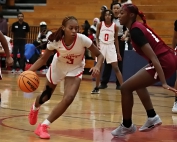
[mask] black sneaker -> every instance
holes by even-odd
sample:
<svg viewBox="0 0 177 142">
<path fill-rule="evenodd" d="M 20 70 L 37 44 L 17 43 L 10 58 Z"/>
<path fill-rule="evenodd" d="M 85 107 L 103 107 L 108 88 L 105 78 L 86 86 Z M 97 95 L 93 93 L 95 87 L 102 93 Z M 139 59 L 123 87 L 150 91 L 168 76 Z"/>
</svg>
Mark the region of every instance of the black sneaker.
<svg viewBox="0 0 177 142">
<path fill-rule="evenodd" d="M 104 89 L 108 87 L 107 85 L 102 85 L 102 84 L 97 88 L 102 89 Z"/>
<path fill-rule="evenodd" d="M 91 94 L 99 94 L 100 93 L 99 88 L 96 87 L 92 90 Z"/>
<path fill-rule="evenodd" d="M 116 86 L 116 90 L 120 90 L 120 86 Z"/>
</svg>

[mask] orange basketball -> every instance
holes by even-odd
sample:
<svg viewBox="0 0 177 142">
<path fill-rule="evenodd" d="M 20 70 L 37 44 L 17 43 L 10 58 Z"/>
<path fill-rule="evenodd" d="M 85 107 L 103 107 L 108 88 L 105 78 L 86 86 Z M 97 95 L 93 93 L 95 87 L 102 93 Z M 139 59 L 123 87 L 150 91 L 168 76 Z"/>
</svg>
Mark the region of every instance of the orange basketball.
<svg viewBox="0 0 177 142">
<path fill-rule="evenodd" d="M 28 93 L 33 92 L 38 88 L 39 84 L 39 78 L 37 74 L 35 72 L 31 71 L 24 71 L 24 72 L 20 74 L 17 80 L 18 85 L 20 89 L 24 92 Z"/>
</svg>

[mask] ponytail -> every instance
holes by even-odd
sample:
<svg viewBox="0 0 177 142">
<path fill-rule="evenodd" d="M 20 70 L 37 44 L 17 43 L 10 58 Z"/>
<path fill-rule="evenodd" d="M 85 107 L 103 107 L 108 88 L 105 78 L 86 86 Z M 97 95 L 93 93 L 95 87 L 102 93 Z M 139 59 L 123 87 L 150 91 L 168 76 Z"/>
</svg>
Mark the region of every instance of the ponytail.
<svg viewBox="0 0 177 142">
<path fill-rule="evenodd" d="M 53 42 L 55 40 L 57 42 L 62 39 L 62 38 L 64 34 L 64 32 L 61 26 L 57 31 L 53 32 L 48 38 L 49 41 Z"/>
<path fill-rule="evenodd" d="M 51 34 L 48 38 L 49 41 L 53 42 L 55 40 L 57 42 L 62 39 L 63 35 L 64 37 L 64 32 L 62 28 L 62 26 L 67 26 L 66 25 L 67 21 L 70 21 L 68 20 L 73 19 L 77 21 L 77 19 L 75 17 L 71 16 L 67 17 L 65 17 L 62 22 L 62 25 L 59 29 Z"/>
<path fill-rule="evenodd" d="M 138 10 L 138 15 L 139 15 L 143 22 L 143 25 L 147 28 L 152 31 L 155 36 L 162 41 L 163 41 L 153 30 L 153 29 L 148 26 L 146 22 L 146 18 L 143 12 L 139 11 Z"/>
<path fill-rule="evenodd" d="M 144 12 L 138 11 L 138 14 L 142 20 L 144 25 L 146 25 L 146 18 L 144 14 L 142 13 Z"/>
</svg>

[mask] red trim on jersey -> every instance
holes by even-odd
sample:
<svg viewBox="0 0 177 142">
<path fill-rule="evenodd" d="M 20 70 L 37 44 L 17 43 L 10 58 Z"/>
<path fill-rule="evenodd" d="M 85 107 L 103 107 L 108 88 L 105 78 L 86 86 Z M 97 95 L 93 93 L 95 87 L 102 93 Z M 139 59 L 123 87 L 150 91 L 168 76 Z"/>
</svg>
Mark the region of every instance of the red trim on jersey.
<svg viewBox="0 0 177 142">
<path fill-rule="evenodd" d="M 104 21 L 103 21 L 106 27 L 108 28 L 112 26 L 113 22 L 112 21 L 111 25 L 106 25 Z"/>
<path fill-rule="evenodd" d="M 82 75 L 84 73 L 82 72 L 77 75 L 74 77 L 78 77 Z"/>
<path fill-rule="evenodd" d="M 61 56 L 60 55 L 60 54 L 57 50 L 57 57 Z"/>
<path fill-rule="evenodd" d="M 50 83 L 52 83 L 53 84 L 51 72 L 51 65 L 50 67 Z"/>
<path fill-rule="evenodd" d="M 115 32 L 116 30 L 116 23 L 114 26 Z"/>
<path fill-rule="evenodd" d="M 77 33 L 74 40 L 75 41 L 71 44 L 73 45 L 68 49 L 63 40 L 63 37 L 62 39 L 62 43 L 66 50 L 71 50 L 74 46 L 77 39 Z"/>
<path fill-rule="evenodd" d="M 85 54 L 84 55 L 83 53 L 82 62 L 85 57 Z M 85 48 L 84 54 L 85 52 L 86 50 Z"/>
</svg>

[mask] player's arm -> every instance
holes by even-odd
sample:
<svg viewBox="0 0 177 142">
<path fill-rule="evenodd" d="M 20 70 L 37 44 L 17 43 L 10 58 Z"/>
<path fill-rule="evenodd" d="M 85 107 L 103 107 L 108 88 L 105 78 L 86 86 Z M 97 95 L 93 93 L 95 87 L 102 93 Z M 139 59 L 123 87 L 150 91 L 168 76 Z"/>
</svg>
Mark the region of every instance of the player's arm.
<svg viewBox="0 0 177 142">
<path fill-rule="evenodd" d="M 95 66 L 96 67 L 91 68 L 90 71 L 91 73 L 92 71 L 92 76 L 94 77 L 98 75 L 99 75 L 101 66 L 103 63 L 104 58 L 100 51 L 98 49 L 93 43 L 89 48 L 89 49 L 97 58 L 97 62 Z"/>
<path fill-rule="evenodd" d="M 119 47 L 118 34 L 118 26 L 115 25 L 115 32 L 114 37 L 115 41 L 115 45 L 117 53 L 118 59 L 121 60 L 120 50 Z"/>
<path fill-rule="evenodd" d="M 101 23 L 98 23 L 97 25 L 96 38 L 96 44 L 98 48 L 99 46 L 99 38 L 101 26 Z"/>
<path fill-rule="evenodd" d="M 93 43 L 89 48 L 89 49 L 97 58 L 97 62 L 96 66 L 99 68 L 101 68 L 101 66 L 103 62 L 104 58 L 100 51 L 98 49 Z"/>
<path fill-rule="evenodd" d="M 172 47 L 174 50 L 177 44 L 177 19 L 174 24 L 174 31 L 172 43 Z"/>
<path fill-rule="evenodd" d="M 3 48 L 7 58 L 10 57 L 10 52 L 8 46 L 7 41 L 1 31 L 0 34 L 0 40 L 2 47 Z"/>
<path fill-rule="evenodd" d="M 46 48 L 46 49 L 44 53 L 41 57 L 42 58 L 40 58 L 31 66 L 29 70 L 32 71 L 36 71 L 37 70 L 44 65 L 45 65 L 49 58 L 53 53 L 53 50 L 50 50 Z"/>
<path fill-rule="evenodd" d="M 156 55 L 152 49 L 145 36 L 143 32 L 138 28 L 133 28 L 130 33 L 131 34 L 131 38 L 134 43 L 138 46 L 139 46 L 148 59 L 150 59 L 158 74 L 160 80 L 162 84 L 162 85 L 166 85 L 167 84 L 166 82 L 164 73 L 159 61 Z"/>
</svg>

